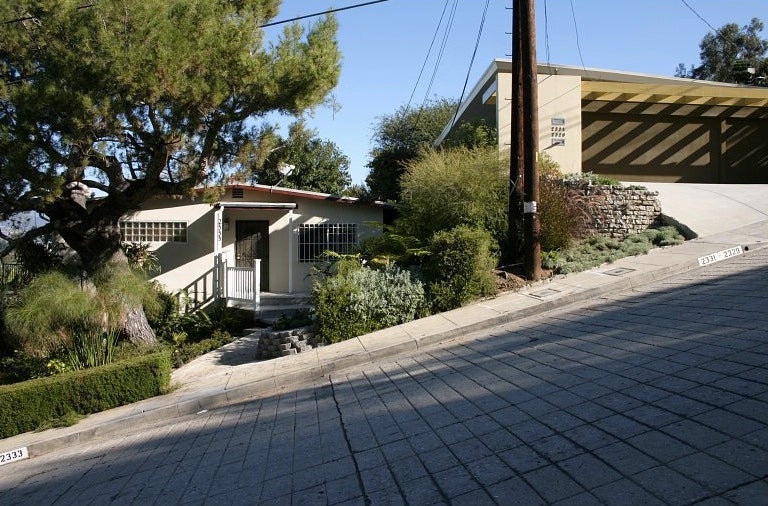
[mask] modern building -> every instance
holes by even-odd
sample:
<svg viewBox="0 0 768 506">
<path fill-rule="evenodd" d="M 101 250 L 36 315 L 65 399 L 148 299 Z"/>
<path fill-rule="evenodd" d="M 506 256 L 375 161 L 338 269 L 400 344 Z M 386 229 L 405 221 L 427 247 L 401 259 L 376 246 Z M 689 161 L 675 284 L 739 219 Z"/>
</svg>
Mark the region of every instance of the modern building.
<svg viewBox="0 0 768 506">
<path fill-rule="evenodd" d="M 538 111 L 539 149 L 546 152 L 558 163 L 563 172 L 594 172 L 626 181 L 720 183 L 768 183 L 768 88 L 553 64 L 538 64 Z M 500 150 L 508 149 L 511 136 L 511 60 L 496 59 L 491 64 L 460 107 L 457 116 L 443 131 L 435 144 L 441 143 L 456 125 L 481 119 L 498 128 Z"/>
</svg>

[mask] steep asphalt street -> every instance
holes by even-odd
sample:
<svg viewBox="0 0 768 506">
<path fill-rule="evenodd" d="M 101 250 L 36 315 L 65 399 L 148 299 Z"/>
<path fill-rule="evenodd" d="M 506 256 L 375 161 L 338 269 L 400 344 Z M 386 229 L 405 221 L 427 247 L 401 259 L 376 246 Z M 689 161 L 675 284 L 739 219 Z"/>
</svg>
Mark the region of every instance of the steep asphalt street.
<svg viewBox="0 0 768 506">
<path fill-rule="evenodd" d="M 636 289 L 602 297 L 445 342 L 421 352 L 332 373 L 330 377 L 275 395 L 154 425 L 126 426 L 122 434 L 0 467 L 0 504 L 414 504 L 711 504 L 768 504 L 768 274 L 768 248 L 762 248 Z"/>
</svg>

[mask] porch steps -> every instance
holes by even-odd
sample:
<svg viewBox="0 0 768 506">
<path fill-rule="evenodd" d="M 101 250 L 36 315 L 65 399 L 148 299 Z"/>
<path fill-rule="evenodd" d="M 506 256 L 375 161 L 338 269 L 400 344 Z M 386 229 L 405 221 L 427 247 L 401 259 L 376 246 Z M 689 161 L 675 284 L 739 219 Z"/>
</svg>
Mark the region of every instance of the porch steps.
<svg viewBox="0 0 768 506">
<path fill-rule="evenodd" d="M 302 311 L 307 311 L 311 309 L 309 301 L 309 294 L 304 293 L 284 294 L 266 292 L 262 292 L 261 297 L 261 304 L 255 316 L 259 320 L 269 323 L 276 321 L 282 314 L 290 315 Z M 230 300 L 228 305 L 238 308 L 253 310 L 252 303 Z"/>
</svg>

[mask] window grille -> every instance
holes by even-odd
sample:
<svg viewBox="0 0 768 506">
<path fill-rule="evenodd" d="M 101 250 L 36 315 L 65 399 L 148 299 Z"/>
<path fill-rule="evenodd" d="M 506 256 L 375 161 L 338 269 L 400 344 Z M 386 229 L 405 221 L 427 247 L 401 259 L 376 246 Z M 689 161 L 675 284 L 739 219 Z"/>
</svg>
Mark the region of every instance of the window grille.
<svg viewBox="0 0 768 506">
<path fill-rule="evenodd" d="M 298 232 L 299 261 L 304 263 L 316 261 L 326 250 L 341 254 L 351 253 L 357 244 L 357 224 L 319 223 L 321 224 L 308 224 L 300 225 Z"/>
<path fill-rule="evenodd" d="M 146 242 L 187 242 L 187 222 L 150 222 L 128 221 L 123 221 L 119 224 L 123 242 L 135 242 L 139 243 Z"/>
<path fill-rule="evenodd" d="M 244 192 L 243 188 L 232 188 L 231 192 L 233 200 L 234 199 L 243 199 L 244 197 Z"/>
</svg>

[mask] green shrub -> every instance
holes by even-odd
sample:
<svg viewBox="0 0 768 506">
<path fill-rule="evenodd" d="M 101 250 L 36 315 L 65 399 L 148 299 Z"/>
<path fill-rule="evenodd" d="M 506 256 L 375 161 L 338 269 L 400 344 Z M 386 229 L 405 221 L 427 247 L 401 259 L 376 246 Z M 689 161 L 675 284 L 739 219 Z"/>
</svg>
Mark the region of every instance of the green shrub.
<svg viewBox="0 0 768 506">
<path fill-rule="evenodd" d="M 75 369 L 81 369 L 100 366 L 108 364 L 112 362 L 117 348 L 119 335 L 117 331 L 112 331 L 102 332 L 92 329 L 88 329 L 77 333 L 74 337 L 72 344 L 66 351 L 67 362 L 70 368 Z"/>
<path fill-rule="evenodd" d="M 315 322 L 309 310 L 299 310 L 288 314 L 282 313 L 272 326 L 273 331 L 293 329 L 300 327 L 306 327 L 311 325 Z"/>
<path fill-rule="evenodd" d="M 83 282 L 58 271 L 51 271 L 37 277 L 19 293 L 18 301 L 6 308 L 5 321 L 9 331 L 17 338 L 18 349 L 30 355 L 51 356 L 63 349 L 69 349 L 88 339 L 92 332 L 101 335 L 106 332 L 118 332 L 126 305 L 143 303 L 147 307 L 152 307 L 155 299 L 147 282 L 128 269 L 116 269 L 104 270 L 83 286 Z"/>
<path fill-rule="evenodd" d="M 499 158 L 499 150 L 495 147 L 471 150 L 462 148 L 423 152 L 417 160 L 409 164 L 401 180 L 400 216 L 397 225 L 404 235 L 412 235 L 425 243 L 436 231 L 447 230 L 463 225 L 487 230 L 499 244 L 503 244 L 507 236 L 507 207 L 509 188 L 509 158 Z"/>
<path fill-rule="evenodd" d="M 220 330 L 214 330 L 210 337 L 193 342 L 181 342 L 174 350 L 172 354 L 172 364 L 175 369 L 200 356 L 217 349 L 235 340 L 228 332 Z"/>
<path fill-rule="evenodd" d="M 559 165 L 546 153 L 541 153 L 539 160 L 539 196 L 540 242 L 542 251 L 552 251 L 567 248 L 573 241 L 581 236 L 588 218 L 586 203 L 585 199 L 562 183 L 564 177 L 559 169 Z M 575 176 L 569 174 L 565 179 L 571 178 Z"/>
<path fill-rule="evenodd" d="M 215 330 L 225 331 L 231 334 L 239 333 L 245 328 L 253 324 L 253 315 L 248 311 L 237 308 L 228 307 L 224 304 L 215 304 L 208 308 L 187 312 L 180 312 L 179 300 L 177 296 L 167 291 L 158 283 L 151 283 L 155 298 L 159 303 L 151 307 L 145 307 L 145 313 L 150 324 L 159 339 L 168 343 L 176 345 L 182 342 L 196 342 L 210 337 Z"/>
<path fill-rule="evenodd" d="M 411 235 L 406 235 L 386 230 L 385 233 L 365 239 L 359 247 L 360 256 L 375 266 L 383 267 L 392 262 L 404 268 L 421 264 L 422 260 L 428 253 L 419 239 Z"/>
<path fill-rule="evenodd" d="M 382 269 L 373 269 L 345 260 L 337 268 L 317 276 L 313 283 L 312 295 L 317 327 L 317 337 L 324 342 L 333 343 L 410 321 L 422 315 L 425 304 L 424 290 L 421 282 L 412 278 L 410 273 L 391 263 Z"/>
<path fill-rule="evenodd" d="M 459 307 L 465 303 L 483 296 L 493 295 L 496 289 L 492 269 L 496 266 L 497 260 L 494 250 L 494 242 L 488 231 L 460 226 L 452 230 L 439 232 L 434 235 L 428 245 L 430 255 L 424 266 L 424 274 L 428 289 L 429 298 L 433 311 L 444 311 Z"/>
<path fill-rule="evenodd" d="M 83 415 L 102 411 L 158 395 L 167 389 L 170 379 L 171 363 L 168 351 L 162 351 L 99 367 L 42 378 L 0 387 L 0 439 L 35 429 L 46 423 L 64 417 L 73 412 Z"/>
<path fill-rule="evenodd" d="M 554 252 L 547 252 L 542 255 L 542 267 L 564 274 L 583 271 L 607 263 L 611 263 L 623 257 L 645 254 L 654 247 L 668 246 L 682 243 L 684 239 L 674 227 L 664 227 L 657 229 L 649 229 L 637 234 L 633 234 L 621 240 L 599 236 L 586 239 L 569 248 Z"/>
<path fill-rule="evenodd" d="M 48 376 L 59 372 L 58 367 L 49 366 L 50 358 L 44 357 L 29 355 L 17 350 L 13 355 L 0 359 L 0 372 L 5 378 L 6 382 L 16 382 Z"/>
</svg>

